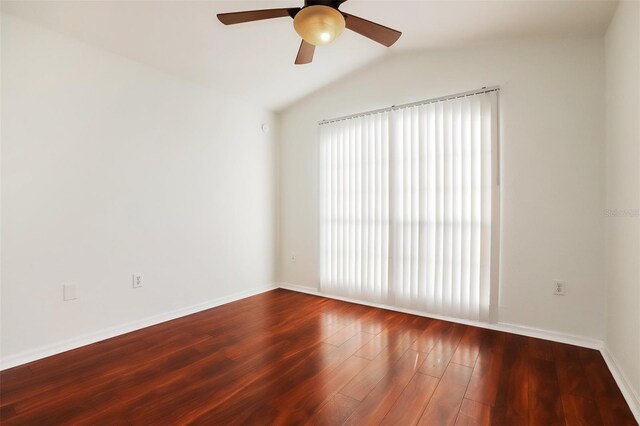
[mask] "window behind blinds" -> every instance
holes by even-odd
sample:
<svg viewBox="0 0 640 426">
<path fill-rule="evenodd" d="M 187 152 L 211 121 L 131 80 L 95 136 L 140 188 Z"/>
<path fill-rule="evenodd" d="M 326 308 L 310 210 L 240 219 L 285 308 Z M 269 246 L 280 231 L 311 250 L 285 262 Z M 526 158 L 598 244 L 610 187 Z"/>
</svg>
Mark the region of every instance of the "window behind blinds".
<svg viewBox="0 0 640 426">
<path fill-rule="evenodd" d="M 320 124 L 321 242 L 321 290 L 328 293 L 473 320 L 489 321 L 492 301 L 496 295 L 492 288 L 492 252 L 496 252 L 498 200 L 497 179 L 497 91 L 493 91 L 386 111 Z"/>
</svg>

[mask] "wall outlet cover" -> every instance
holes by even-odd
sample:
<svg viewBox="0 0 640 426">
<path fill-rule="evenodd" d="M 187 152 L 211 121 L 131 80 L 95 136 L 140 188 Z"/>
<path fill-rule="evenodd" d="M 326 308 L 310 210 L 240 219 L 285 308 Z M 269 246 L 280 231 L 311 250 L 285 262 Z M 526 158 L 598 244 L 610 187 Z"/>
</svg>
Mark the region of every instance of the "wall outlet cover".
<svg viewBox="0 0 640 426">
<path fill-rule="evenodd" d="M 132 276 L 132 284 L 133 288 L 138 288 L 142 287 L 143 283 L 143 278 L 142 274 L 138 273 L 134 273 Z"/>
<path fill-rule="evenodd" d="M 559 280 L 554 280 L 554 290 L 553 294 L 559 296 L 564 296 L 566 293 L 566 282 Z"/>
</svg>

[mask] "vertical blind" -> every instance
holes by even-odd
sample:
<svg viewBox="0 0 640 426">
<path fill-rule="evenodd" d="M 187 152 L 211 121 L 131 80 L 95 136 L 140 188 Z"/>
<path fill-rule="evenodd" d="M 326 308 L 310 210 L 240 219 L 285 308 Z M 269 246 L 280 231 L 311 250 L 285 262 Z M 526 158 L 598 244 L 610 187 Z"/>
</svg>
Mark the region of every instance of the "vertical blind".
<svg viewBox="0 0 640 426">
<path fill-rule="evenodd" d="M 488 321 L 491 312 L 492 274 L 492 220 L 497 212 L 497 91 L 483 93 L 328 122 L 320 124 L 320 241 L 320 272 L 321 292 L 474 320 Z"/>
</svg>

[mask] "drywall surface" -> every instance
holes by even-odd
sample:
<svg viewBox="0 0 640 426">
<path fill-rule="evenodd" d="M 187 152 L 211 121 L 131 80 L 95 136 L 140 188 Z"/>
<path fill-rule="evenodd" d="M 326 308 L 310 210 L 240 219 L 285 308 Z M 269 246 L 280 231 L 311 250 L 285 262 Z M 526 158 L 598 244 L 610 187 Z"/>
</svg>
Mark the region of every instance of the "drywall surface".
<svg viewBox="0 0 640 426">
<path fill-rule="evenodd" d="M 470 49 L 401 54 L 370 66 L 308 97 L 279 113 L 281 139 L 280 250 L 279 281 L 318 289 L 318 159 L 317 136 L 319 120 L 496 85 L 500 85 L 502 225 L 499 322 L 544 329 L 577 336 L 600 339 L 605 336 L 604 235 L 604 47 L 602 38 L 509 41 Z M 567 281 L 567 293 L 565 297 L 552 295 L 554 278 Z"/>
<path fill-rule="evenodd" d="M 271 134 L 261 132 L 261 124 L 273 120 L 272 113 L 215 93 L 188 82 L 36 26 L 6 14 L 2 16 L 2 284 L 2 358 L 11 357 L 54 343 L 247 291 L 273 284 L 274 198 L 274 142 Z M 62 284 L 77 285 L 77 300 L 62 302 Z M 143 274 L 143 288 L 132 289 L 132 273 Z"/>
<path fill-rule="evenodd" d="M 640 119 L 640 3 L 636 1 L 621 1 L 606 35 L 606 87 L 607 91 L 606 114 L 606 217 L 607 297 L 607 347 L 635 395 L 636 404 L 640 404 Z"/>
</svg>

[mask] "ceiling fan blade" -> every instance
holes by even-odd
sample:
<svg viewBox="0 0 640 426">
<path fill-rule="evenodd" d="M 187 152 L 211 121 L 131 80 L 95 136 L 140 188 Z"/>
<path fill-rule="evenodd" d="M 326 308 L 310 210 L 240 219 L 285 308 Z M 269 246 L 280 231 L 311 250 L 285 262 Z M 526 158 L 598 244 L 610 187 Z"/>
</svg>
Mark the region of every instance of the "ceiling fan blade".
<svg viewBox="0 0 640 426">
<path fill-rule="evenodd" d="M 307 64 L 312 62 L 315 50 L 315 46 L 303 40 L 302 41 L 294 64 Z"/>
<path fill-rule="evenodd" d="M 290 16 L 290 17 L 294 17 L 296 13 L 301 9 L 299 8 L 280 8 L 278 9 L 269 9 L 248 11 L 224 13 L 217 14 L 218 19 L 224 24 L 228 25 L 254 21 Z"/>
<path fill-rule="evenodd" d="M 362 35 L 388 47 L 392 45 L 398 40 L 402 33 L 398 31 L 356 16 L 342 12 L 346 19 L 346 28 L 347 28 Z"/>
</svg>

